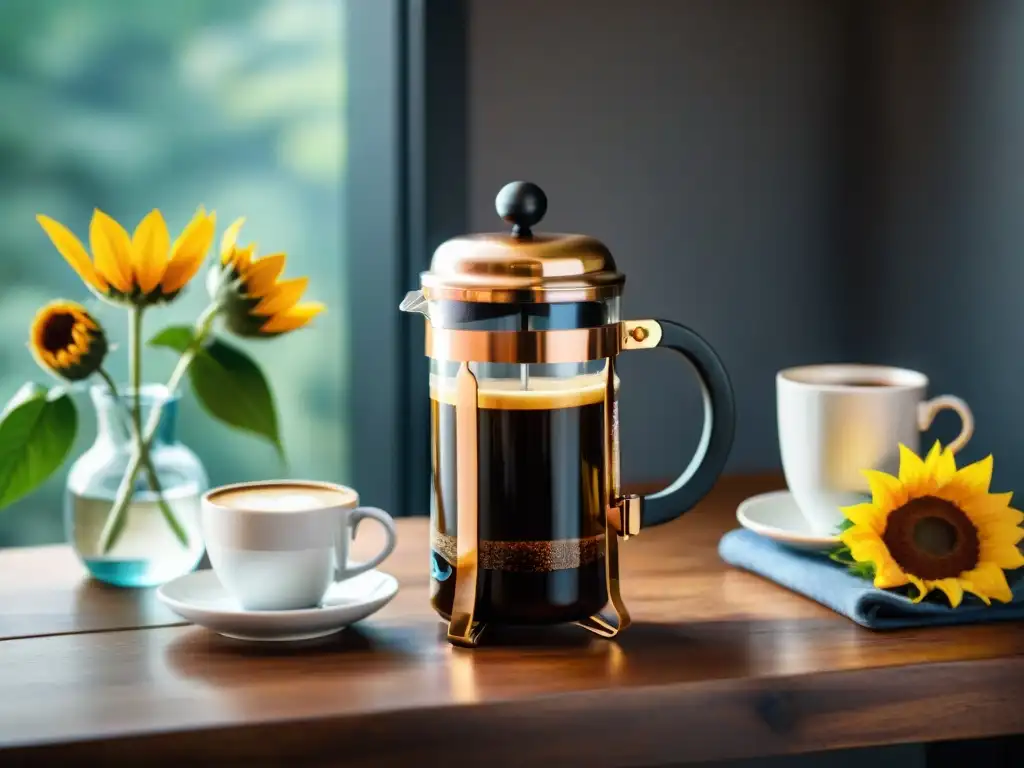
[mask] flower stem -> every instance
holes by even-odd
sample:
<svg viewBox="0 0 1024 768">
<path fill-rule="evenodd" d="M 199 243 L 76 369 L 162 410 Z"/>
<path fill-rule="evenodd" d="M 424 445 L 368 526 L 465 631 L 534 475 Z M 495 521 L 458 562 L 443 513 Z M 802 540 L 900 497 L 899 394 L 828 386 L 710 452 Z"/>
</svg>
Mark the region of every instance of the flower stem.
<svg viewBox="0 0 1024 768">
<path fill-rule="evenodd" d="M 125 526 L 127 509 L 135 482 L 156 433 L 165 404 L 174 394 L 201 347 L 220 309 L 219 303 L 213 302 L 198 318 L 195 325 L 195 334 L 192 342 L 179 359 L 167 383 L 165 399 L 155 403 L 144 428 L 139 430 L 142 439 L 136 446 L 118 489 L 117 494 L 101 535 L 100 550 L 106 555 Z M 187 544 L 187 536 L 172 515 L 168 521 L 180 539 Z"/>
<path fill-rule="evenodd" d="M 163 490 L 149 451 L 142 453 L 142 466 L 145 470 L 150 488 L 157 495 L 157 504 L 163 516 L 183 546 L 188 546 L 188 534 L 165 499 Z M 127 432 L 133 437 L 135 451 L 141 444 L 141 434 L 133 428 L 133 413 L 131 408 L 126 405 L 119 395 L 116 384 L 108 371 L 101 367 L 96 371 L 106 384 L 115 403 L 115 407 L 119 406 L 124 408 L 127 419 L 124 425 Z M 115 543 L 121 529 L 118 529 L 115 533 L 111 546 Z"/>
<path fill-rule="evenodd" d="M 149 445 L 143 443 L 141 401 L 142 375 L 141 371 L 143 315 L 145 310 L 141 307 L 135 307 L 132 311 L 132 320 L 130 328 L 129 355 L 131 384 L 134 390 L 133 407 L 132 411 L 134 444 L 142 465 L 145 468 L 149 486 L 157 494 L 157 503 L 162 515 L 183 547 L 188 547 L 189 541 L 187 532 L 164 498 L 162 488 L 150 455 Z"/>
<path fill-rule="evenodd" d="M 117 403 L 121 403 L 121 401 L 116 384 L 109 372 L 102 367 L 97 370 L 97 374 L 102 378 L 116 404 Z M 129 411 L 128 416 L 130 420 L 131 415 Z"/>
</svg>

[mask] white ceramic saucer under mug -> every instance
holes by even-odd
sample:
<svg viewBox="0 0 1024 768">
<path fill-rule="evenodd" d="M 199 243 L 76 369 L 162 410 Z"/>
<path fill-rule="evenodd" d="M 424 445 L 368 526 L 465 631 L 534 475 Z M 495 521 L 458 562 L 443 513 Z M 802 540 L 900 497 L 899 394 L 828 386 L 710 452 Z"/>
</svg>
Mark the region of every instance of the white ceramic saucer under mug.
<svg viewBox="0 0 1024 768">
<path fill-rule="evenodd" d="M 318 607 L 297 610 L 253 611 L 242 609 L 220 583 L 213 570 L 200 570 L 177 578 L 160 587 L 157 593 L 159 599 L 182 618 L 230 638 L 249 641 L 288 641 L 307 640 L 327 636 L 371 615 L 387 604 L 399 590 L 397 580 L 391 575 L 373 569 L 331 586 Z"/>
<path fill-rule="evenodd" d="M 801 550 L 818 552 L 832 549 L 840 543 L 837 535 L 822 534 L 814 531 L 798 507 L 790 491 L 786 490 L 767 493 L 749 498 L 741 503 L 737 511 L 737 518 L 742 526 L 760 535 L 792 548 Z"/>
</svg>

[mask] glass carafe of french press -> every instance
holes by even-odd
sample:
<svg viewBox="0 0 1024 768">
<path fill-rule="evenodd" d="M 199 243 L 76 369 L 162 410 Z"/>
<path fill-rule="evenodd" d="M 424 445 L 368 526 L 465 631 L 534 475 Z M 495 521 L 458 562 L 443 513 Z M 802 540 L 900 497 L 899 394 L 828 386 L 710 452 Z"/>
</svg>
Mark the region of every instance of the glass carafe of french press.
<svg viewBox="0 0 1024 768">
<path fill-rule="evenodd" d="M 622 321 L 618 308 L 624 280 L 606 246 L 589 236 L 533 233 L 547 209 L 546 196 L 534 183 L 514 182 L 503 188 L 495 201 L 499 215 L 512 225 L 509 233 L 468 235 L 447 241 L 436 250 L 429 270 L 421 275 L 421 290 L 409 293 L 400 308 L 426 315 L 426 352 L 430 360 L 432 467 L 431 536 L 432 605 L 449 622 L 448 639 L 457 645 L 475 645 L 486 623 L 531 624 L 574 622 L 610 638 L 629 625 L 629 616 L 618 589 L 618 540 L 681 515 L 708 492 L 723 468 L 732 443 L 734 424 L 733 394 L 726 371 L 712 348 L 689 328 L 664 320 Z M 624 496 L 620 493 L 616 358 L 624 350 L 666 347 L 685 356 L 697 373 L 704 396 L 705 425 L 696 455 L 671 486 L 649 497 Z M 608 605 L 614 617 L 601 614 Z"/>
</svg>

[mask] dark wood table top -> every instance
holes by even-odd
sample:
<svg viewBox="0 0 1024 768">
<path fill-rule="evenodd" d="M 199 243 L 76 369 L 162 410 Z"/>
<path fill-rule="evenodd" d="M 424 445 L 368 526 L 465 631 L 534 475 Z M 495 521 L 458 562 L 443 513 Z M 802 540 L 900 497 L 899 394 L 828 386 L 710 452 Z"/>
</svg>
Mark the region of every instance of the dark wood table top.
<svg viewBox="0 0 1024 768">
<path fill-rule="evenodd" d="M 601 640 L 572 625 L 539 632 L 489 630 L 489 644 L 475 650 L 451 648 L 428 604 L 427 521 L 400 520 L 398 549 L 385 566 L 402 583 L 399 595 L 382 612 L 331 639 L 288 648 L 245 645 L 180 622 L 160 608 L 151 591 L 117 591 L 88 583 L 66 547 L 0 552 L 0 751 L 2 766 L 73 759 L 89 764 L 105 762 L 215 764 L 504 765 L 653 765 L 897 743 L 1024 733 L 1024 628 L 1019 623 L 878 633 L 866 630 L 801 597 L 720 562 L 715 547 L 722 533 L 735 525 L 735 506 L 747 495 L 781 486 L 776 477 L 728 478 L 691 514 L 622 544 L 623 594 L 636 623 L 616 641 Z M 377 544 L 368 526 L 358 545 L 372 550 Z"/>
<path fill-rule="evenodd" d="M 69 546 L 50 546 L 0 551 L 0 640 L 161 626 L 180 625 L 186 623 L 156 599 L 154 590 L 124 590 L 111 587 L 87 577 L 87 572 Z"/>
</svg>

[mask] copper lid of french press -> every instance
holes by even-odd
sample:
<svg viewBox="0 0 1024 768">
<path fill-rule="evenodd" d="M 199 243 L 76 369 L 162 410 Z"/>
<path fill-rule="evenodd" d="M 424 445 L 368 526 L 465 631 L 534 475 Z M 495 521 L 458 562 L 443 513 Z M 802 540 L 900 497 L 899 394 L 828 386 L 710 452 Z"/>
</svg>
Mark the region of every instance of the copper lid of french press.
<svg viewBox="0 0 1024 768">
<path fill-rule="evenodd" d="M 495 206 L 499 216 L 513 226 L 509 232 L 464 235 L 447 241 L 434 252 L 430 270 L 421 274 L 422 291 L 425 299 L 491 303 L 544 303 L 589 301 L 613 297 L 620 294 L 625 278 L 617 269 L 608 247 L 595 238 L 574 234 L 535 233 L 531 229 L 541 221 L 547 210 L 547 197 L 538 185 L 517 180 L 504 186 L 496 197 Z"/>
</svg>

